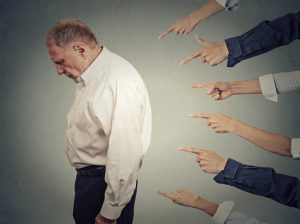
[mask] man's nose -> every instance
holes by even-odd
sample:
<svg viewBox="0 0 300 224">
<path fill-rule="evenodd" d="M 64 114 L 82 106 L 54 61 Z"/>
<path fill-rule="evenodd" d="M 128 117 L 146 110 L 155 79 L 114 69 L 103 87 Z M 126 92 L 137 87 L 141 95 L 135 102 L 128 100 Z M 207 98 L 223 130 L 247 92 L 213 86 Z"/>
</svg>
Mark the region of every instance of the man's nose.
<svg viewBox="0 0 300 224">
<path fill-rule="evenodd" d="M 64 74 L 64 69 L 60 68 L 62 67 L 57 65 L 56 67 L 58 75 L 60 75 Z"/>
</svg>

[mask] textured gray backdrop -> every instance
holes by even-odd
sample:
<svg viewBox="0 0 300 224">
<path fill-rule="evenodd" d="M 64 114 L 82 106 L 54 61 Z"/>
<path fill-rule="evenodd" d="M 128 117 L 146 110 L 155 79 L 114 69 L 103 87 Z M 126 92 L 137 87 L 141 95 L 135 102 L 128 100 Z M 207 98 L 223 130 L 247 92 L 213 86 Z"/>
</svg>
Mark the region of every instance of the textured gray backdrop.
<svg viewBox="0 0 300 224">
<path fill-rule="evenodd" d="M 0 223 L 25 224 L 47 223 L 58 224 L 73 223 L 72 214 L 73 188 L 75 172 L 69 164 L 64 151 L 65 116 L 73 99 L 74 83 L 55 74 L 55 69 L 49 59 L 43 40 L 49 28 L 59 19 L 67 17 L 75 17 L 83 20 L 89 24 L 99 39 L 106 47 L 130 61 L 139 71 L 148 87 L 153 111 L 153 136 L 151 146 L 146 156 L 140 174 L 135 220 L 136 224 L 170 223 L 183 224 L 210 223 L 210 217 L 196 210 L 179 206 L 155 194 L 155 190 L 159 189 L 169 191 L 183 187 L 218 203 L 230 198 L 236 202 L 236 209 L 270 223 L 300 223 L 299 210 L 280 205 L 268 199 L 251 195 L 233 188 L 214 183 L 213 176 L 200 171 L 192 155 L 186 154 L 177 150 L 177 146 L 186 145 L 215 150 L 227 157 L 231 157 L 252 165 L 271 166 L 279 172 L 299 177 L 299 162 L 267 153 L 239 138 L 229 134 L 216 134 L 206 126 L 204 121 L 191 119 L 187 115 L 194 112 L 214 113 L 218 112 L 227 114 L 264 129 L 290 136 L 300 136 L 300 119 L 299 92 L 280 95 L 278 103 L 268 102 L 260 95 L 235 96 L 225 101 L 215 102 L 205 96 L 204 91 L 189 88 L 192 83 L 209 82 L 220 80 L 237 80 L 250 79 L 263 74 L 300 69 L 300 42 L 296 41 L 288 46 L 279 48 L 266 54 L 241 63 L 233 68 L 227 68 L 225 63 L 213 68 L 195 61 L 183 66 L 179 66 L 179 61 L 199 47 L 194 39 L 195 34 L 216 41 L 244 32 L 265 19 L 273 19 L 289 12 L 296 11 L 300 8 L 300 0 L 243 0 L 239 11 L 231 13 L 224 12 L 205 21 L 188 36 L 178 36 L 171 34 L 158 42 L 157 37 L 160 32 L 177 19 L 199 6 L 205 0 L 154 0 L 83 0 L 79 1 L 67 0 L 5 0 L 0 0 L 0 44 L 1 126 L 0 170 Z"/>
</svg>

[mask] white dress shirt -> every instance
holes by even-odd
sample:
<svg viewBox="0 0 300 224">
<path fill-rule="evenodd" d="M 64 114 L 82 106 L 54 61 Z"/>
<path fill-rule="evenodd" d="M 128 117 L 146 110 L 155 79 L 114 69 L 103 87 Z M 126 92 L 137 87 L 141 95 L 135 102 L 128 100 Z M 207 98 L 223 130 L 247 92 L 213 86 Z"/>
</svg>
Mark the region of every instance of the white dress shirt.
<svg viewBox="0 0 300 224">
<path fill-rule="evenodd" d="M 146 87 L 139 74 L 132 65 L 119 56 L 111 52 L 104 47 L 102 51 L 88 68 L 77 80 L 78 82 L 74 102 L 70 109 L 67 118 L 66 143 L 66 152 L 70 162 L 75 168 L 82 168 L 91 165 L 106 165 L 105 180 L 107 184 L 107 189 L 105 195 L 105 199 L 100 213 L 105 217 L 111 219 L 117 219 L 120 215 L 122 210 L 130 200 L 135 188 L 138 175 L 138 171 L 141 165 L 143 157 L 149 146 L 150 142 L 152 121 L 150 103 Z"/>
<path fill-rule="evenodd" d="M 264 75 L 259 77 L 259 80 L 262 91 L 262 93 L 265 97 L 265 98 L 274 102 L 278 102 L 278 93 L 282 93 L 295 91 L 299 91 L 300 89 L 300 71 L 298 70 L 299 71 L 285 72 L 284 72 L 273 74 Z M 291 153 L 294 158 L 300 159 L 300 138 L 292 138 L 291 141 Z"/>
</svg>

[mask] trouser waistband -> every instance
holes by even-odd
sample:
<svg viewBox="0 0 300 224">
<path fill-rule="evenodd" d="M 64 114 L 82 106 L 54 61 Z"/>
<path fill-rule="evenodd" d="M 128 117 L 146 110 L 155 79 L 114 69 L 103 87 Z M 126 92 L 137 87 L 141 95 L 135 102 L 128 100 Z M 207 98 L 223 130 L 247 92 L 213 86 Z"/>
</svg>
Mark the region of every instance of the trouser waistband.
<svg viewBox="0 0 300 224">
<path fill-rule="evenodd" d="M 77 174 L 81 176 L 97 176 L 104 175 L 105 173 L 105 166 L 97 165 L 91 165 L 93 166 L 88 166 L 83 168 L 77 169 L 76 170 Z"/>
</svg>

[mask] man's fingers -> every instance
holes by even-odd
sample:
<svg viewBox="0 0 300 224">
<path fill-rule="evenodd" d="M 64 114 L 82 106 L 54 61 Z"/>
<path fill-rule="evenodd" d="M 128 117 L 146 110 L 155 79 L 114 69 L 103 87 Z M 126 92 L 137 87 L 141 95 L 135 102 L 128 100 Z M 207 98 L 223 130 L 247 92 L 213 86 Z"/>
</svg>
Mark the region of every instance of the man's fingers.
<svg viewBox="0 0 300 224">
<path fill-rule="evenodd" d="M 207 119 L 211 117 L 211 115 L 207 114 L 190 114 L 189 116 L 193 118 L 202 118 Z"/>
<path fill-rule="evenodd" d="M 201 53 L 200 52 L 196 52 L 191 55 L 182 60 L 180 63 L 182 65 L 187 63 L 195 58 L 199 57 Z"/>
<path fill-rule="evenodd" d="M 168 28 L 159 35 L 158 39 L 161 39 L 162 38 L 172 31 L 173 31 L 174 28 L 171 26 Z"/>
</svg>

